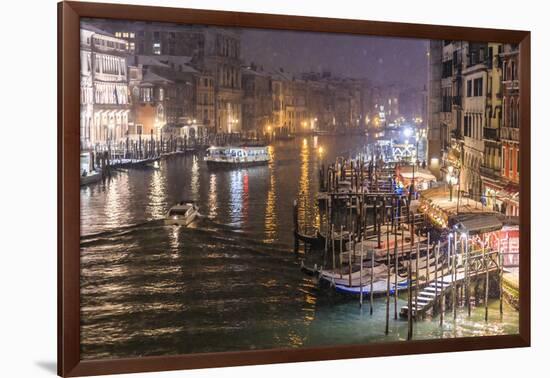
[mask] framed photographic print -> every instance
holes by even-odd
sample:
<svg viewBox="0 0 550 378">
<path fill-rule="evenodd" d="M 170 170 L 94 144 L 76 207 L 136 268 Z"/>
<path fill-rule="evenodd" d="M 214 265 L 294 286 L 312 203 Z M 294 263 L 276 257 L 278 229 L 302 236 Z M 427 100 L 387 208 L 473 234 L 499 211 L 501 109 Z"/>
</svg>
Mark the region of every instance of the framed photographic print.
<svg viewBox="0 0 550 378">
<path fill-rule="evenodd" d="M 106 4 L 61 2 L 59 8 L 58 302 L 59 306 L 58 373 L 62 376 L 89 375 L 530 346 L 530 34 L 526 31 L 501 30 Z"/>
</svg>

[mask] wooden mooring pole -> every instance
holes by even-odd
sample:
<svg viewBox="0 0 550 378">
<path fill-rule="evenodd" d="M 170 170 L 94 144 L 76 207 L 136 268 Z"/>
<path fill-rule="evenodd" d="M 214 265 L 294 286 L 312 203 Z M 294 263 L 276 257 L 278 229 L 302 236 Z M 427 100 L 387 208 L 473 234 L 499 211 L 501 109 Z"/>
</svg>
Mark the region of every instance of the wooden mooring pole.
<svg viewBox="0 0 550 378">
<path fill-rule="evenodd" d="M 395 263 L 394 268 L 394 319 L 398 319 L 398 296 L 399 292 L 398 285 L 399 261 L 398 245 L 397 232 L 397 223 L 396 221 L 396 225 L 394 237 L 394 259 Z"/>
<path fill-rule="evenodd" d="M 375 256 L 374 250 L 371 250 L 371 266 L 370 285 L 370 315 L 374 314 L 373 313 L 373 300 L 374 298 L 373 293 L 374 273 L 374 254 Z"/>
<path fill-rule="evenodd" d="M 456 320 L 456 284 L 455 280 L 456 268 L 456 241 L 455 239 L 454 245 L 454 249 L 452 257 L 452 270 L 451 274 L 452 286 L 452 305 L 453 319 Z M 456 240 L 456 236 L 455 234 L 455 238 Z"/>
<path fill-rule="evenodd" d="M 412 273 L 411 254 L 409 254 L 408 275 L 407 280 L 408 278 L 408 309 L 407 313 L 408 327 L 407 340 L 411 340 L 412 338 L 413 331 L 412 312 Z"/>
<path fill-rule="evenodd" d="M 360 258 L 360 307 L 362 307 L 363 303 L 363 279 L 362 281 L 363 273 L 363 256 L 364 249 L 363 242 L 363 238 L 361 238 Z"/>
<path fill-rule="evenodd" d="M 419 269 L 419 261 L 420 247 L 420 243 L 418 240 L 417 245 L 416 257 L 415 266 L 415 305 L 416 309 L 418 309 L 418 294 L 420 282 Z M 418 312 L 416 311 L 415 317 L 414 320 L 417 321 L 418 316 Z"/>
<path fill-rule="evenodd" d="M 427 235 L 427 250 L 426 255 L 427 253 L 426 260 L 426 286 L 430 281 L 430 241 L 430 232 L 428 232 Z"/>
<path fill-rule="evenodd" d="M 294 253 L 298 254 L 299 250 L 299 241 L 298 234 L 299 230 L 298 217 L 298 209 L 297 200 L 295 199 L 293 203 L 293 211 L 294 231 Z"/>
<path fill-rule="evenodd" d="M 390 227 L 387 227 L 386 238 L 386 252 L 387 270 L 386 305 L 386 315 L 385 332 L 386 336 L 389 332 L 389 321 L 390 301 L 390 279 L 391 281 L 390 272 L 390 262 L 391 264 L 390 255 L 390 248 L 389 244 L 390 238 Z"/>
<path fill-rule="evenodd" d="M 327 237 L 330 237 L 332 250 L 332 267 L 334 271 L 336 265 L 335 250 L 335 245 L 334 230 L 334 226 L 335 225 L 331 224 L 329 232 L 329 236 L 328 234 Z"/>
<path fill-rule="evenodd" d="M 467 303 L 468 317 L 471 317 L 471 312 L 470 289 L 470 256 L 469 241 L 468 236 L 466 236 L 464 249 L 465 247 L 465 280 L 464 278 L 465 284 L 465 294 Z"/>
<path fill-rule="evenodd" d="M 435 272 L 436 276 L 435 280 L 436 284 L 436 297 L 437 299 L 438 289 L 441 291 L 439 293 L 439 303 L 440 309 L 439 307 L 440 315 L 440 326 L 444 325 L 443 324 L 444 308 L 444 292 L 443 281 L 444 283 L 443 276 L 443 269 L 442 271 L 441 278 L 441 282 L 442 284 L 440 289 L 439 288 L 438 277 L 437 278 L 438 272 L 438 264 L 440 253 L 440 241 L 438 241 L 438 243 L 436 253 L 436 270 Z"/>
<path fill-rule="evenodd" d="M 484 303 L 485 309 L 485 320 L 487 323 L 488 319 L 488 305 L 489 283 L 489 272 L 488 255 L 486 249 L 486 243 L 484 240 L 483 245 L 483 256 L 485 271 L 485 283 L 484 287 L 485 291 Z"/>
<path fill-rule="evenodd" d="M 501 317 L 502 317 L 503 313 L 503 257 L 500 236 L 499 239 L 498 247 L 499 275 L 499 309 Z"/>
</svg>

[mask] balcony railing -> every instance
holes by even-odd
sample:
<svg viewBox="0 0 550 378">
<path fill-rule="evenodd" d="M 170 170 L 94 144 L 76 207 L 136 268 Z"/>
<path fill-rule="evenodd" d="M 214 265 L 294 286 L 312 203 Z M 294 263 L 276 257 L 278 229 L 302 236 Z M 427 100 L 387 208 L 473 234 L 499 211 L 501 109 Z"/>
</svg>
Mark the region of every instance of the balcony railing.
<svg viewBox="0 0 550 378">
<path fill-rule="evenodd" d="M 461 105 L 462 103 L 462 96 L 453 96 L 452 100 L 452 104 L 455 105 Z"/>
<path fill-rule="evenodd" d="M 484 139 L 493 140 L 498 140 L 499 138 L 498 128 L 492 128 L 484 127 L 483 130 L 483 137 Z"/>
<path fill-rule="evenodd" d="M 494 180 L 498 180 L 500 177 L 500 169 L 498 168 L 494 168 L 483 165 L 481 165 L 480 170 L 480 172 L 481 176 Z"/>
<path fill-rule="evenodd" d="M 519 141 L 519 128 L 505 127 L 501 127 L 500 130 L 500 138 L 503 140 Z"/>
</svg>

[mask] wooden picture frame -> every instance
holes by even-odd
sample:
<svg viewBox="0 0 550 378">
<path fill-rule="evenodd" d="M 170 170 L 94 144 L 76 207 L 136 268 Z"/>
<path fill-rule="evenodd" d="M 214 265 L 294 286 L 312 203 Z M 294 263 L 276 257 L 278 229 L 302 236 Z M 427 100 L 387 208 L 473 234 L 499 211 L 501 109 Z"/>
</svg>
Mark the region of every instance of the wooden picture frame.
<svg viewBox="0 0 550 378">
<path fill-rule="evenodd" d="M 338 19 L 202 10 L 76 2 L 60 2 L 58 6 L 58 375 L 63 376 L 76 376 L 156 371 L 320 360 L 488 349 L 497 348 L 526 347 L 530 345 L 530 58 L 530 32 L 507 30 Z M 364 345 L 345 345 L 322 347 L 306 347 L 292 350 L 282 349 L 180 355 L 123 359 L 93 360 L 80 360 L 80 326 L 79 259 L 80 255 L 79 158 L 79 21 L 83 17 L 213 25 L 217 26 L 339 33 L 362 35 L 413 38 L 517 43 L 520 47 L 520 134 L 522 155 L 520 165 L 522 173 L 520 185 L 521 196 L 520 201 L 520 267 L 519 284 L 520 290 L 519 335 L 492 336 L 416 341 L 379 343 Z"/>
</svg>

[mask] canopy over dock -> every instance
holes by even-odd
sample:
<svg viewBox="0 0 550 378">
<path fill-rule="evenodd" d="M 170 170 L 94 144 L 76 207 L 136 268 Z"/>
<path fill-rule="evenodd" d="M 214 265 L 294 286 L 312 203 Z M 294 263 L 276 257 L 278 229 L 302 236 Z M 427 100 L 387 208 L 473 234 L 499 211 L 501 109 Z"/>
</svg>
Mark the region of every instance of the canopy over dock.
<svg viewBox="0 0 550 378">
<path fill-rule="evenodd" d="M 499 214 L 481 203 L 472 199 L 456 195 L 451 198 L 449 191 L 443 186 L 429 189 L 420 192 L 420 202 L 419 211 L 425 213 L 433 224 L 441 228 L 446 228 L 462 222 L 467 222 L 462 227 L 469 227 L 473 229 L 480 228 L 487 228 L 502 227 L 502 223 L 499 219 Z M 489 215 L 493 217 L 485 217 Z"/>
<path fill-rule="evenodd" d="M 454 222 L 454 229 L 458 232 L 472 234 L 479 234 L 502 230 L 503 224 L 498 214 L 488 213 L 477 213 L 475 214 L 461 214 L 454 216 L 451 222 Z"/>
</svg>

